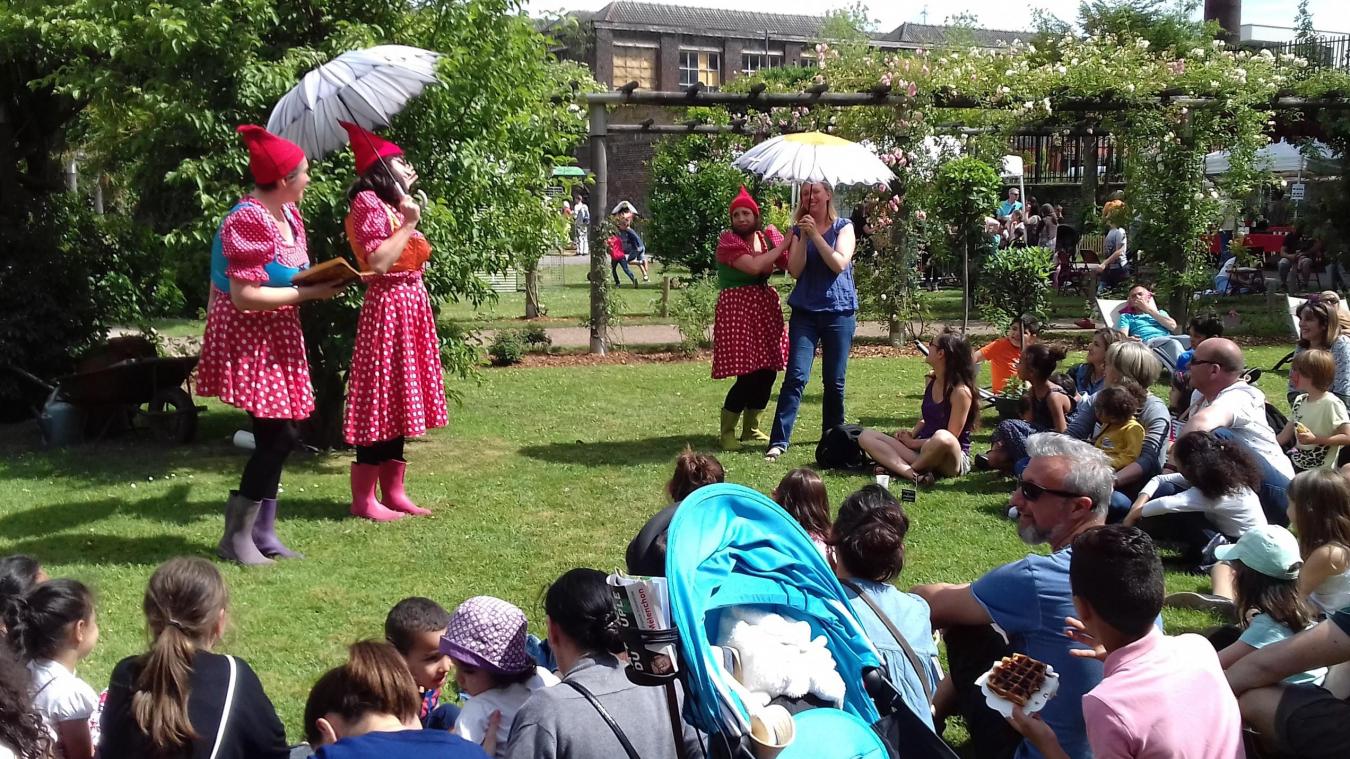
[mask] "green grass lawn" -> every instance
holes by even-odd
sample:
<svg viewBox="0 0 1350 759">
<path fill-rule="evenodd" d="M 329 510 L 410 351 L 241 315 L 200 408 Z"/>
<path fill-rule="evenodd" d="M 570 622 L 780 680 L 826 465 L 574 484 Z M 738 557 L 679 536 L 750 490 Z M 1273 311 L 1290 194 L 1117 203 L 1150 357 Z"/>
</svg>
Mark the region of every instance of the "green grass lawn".
<svg viewBox="0 0 1350 759">
<path fill-rule="evenodd" d="M 252 571 L 221 564 L 231 589 L 232 627 L 221 648 L 245 658 L 258 671 L 293 740 L 300 736 L 302 703 L 317 674 L 343 660 L 345 645 L 359 638 L 381 636 L 385 611 L 406 595 L 427 595 L 451 609 L 468 596 L 492 593 L 523 607 L 537 632 L 542 621 L 541 593 L 548 582 L 570 567 L 618 568 L 627 542 L 646 518 L 664 505 L 662 490 L 675 455 L 686 445 L 709 450 L 715 445 L 717 411 L 728 384 L 709 380 L 707 363 L 653 363 L 588 367 L 484 370 L 479 383 L 463 384 L 464 406 L 452 410 L 452 425 L 408 446 L 410 492 L 437 516 L 382 525 L 347 518 L 349 454 L 296 457 L 285 472 L 279 533 L 307 559 Z M 246 420 L 241 413 L 210 402 L 196 444 L 168 449 L 136 437 L 51 452 L 30 449 L 35 435 L 13 433 L 0 446 L 0 555 L 21 552 L 39 556 L 52 576 L 72 576 L 90 583 L 97 593 L 102 640 L 79 673 L 100 690 L 117 660 L 142 650 L 147 640 L 140 605 L 146 579 L 157 563 L 179 554 L 211 556 L 221 531 L 221 507 L 246 459 L 227 440 Z M 1010 482 L 981 473 L 922 492 L 913 506 L 907 565 L 899 584 L 972 580 L 993 566 L 1026 554 L 1005 514 Z M 888 429 L 911 424 L 919 407 L 924 367 L 917 359 L 870 359 L 850 363 L 849 418 Z M 797 444 L 777 463 L 765 463 L 757 450 L 720 455 L 729 479 L 768 492 L 789 468 L 810 464 L 821 413 L 818 373 L 807 393 L 797 431 Z M 826 481 L 834 504 L 871 477 L 827 472 Z M 1168 611 L 1171 629 L 1202 628 L 1207 617 Z M 1284 376 L 1268 374 L 1260 383 L 1268 396 L 1283 405 Z M 1249 363 L 1268 368 L 1284 352 L 1274 347 L 1251 350 Z M 1170 572 L 1168 590 L 1199 589 L 1203 579 Z M 975 448 L 985 449 L 994 416 L 990 412 Z"/>
</svg>

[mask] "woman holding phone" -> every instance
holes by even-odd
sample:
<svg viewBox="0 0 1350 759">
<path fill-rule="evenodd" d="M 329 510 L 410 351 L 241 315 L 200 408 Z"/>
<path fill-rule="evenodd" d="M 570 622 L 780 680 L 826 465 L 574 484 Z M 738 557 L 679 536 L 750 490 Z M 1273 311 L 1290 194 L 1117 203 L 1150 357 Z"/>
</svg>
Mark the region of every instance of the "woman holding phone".
<svg viewBox="0 0 1350 759">
<path fill-rule="evenodd" d="M 352 207 L 346 219 L 347 237 L 361 269 L 372 272 L 360 314 L 350 374 L 344 426 L 345 440 L 356 447 L 356 460 L 351 466 L 352 515 L 378 521 L 392 521 L 407 515 L 426 515 L 432 513 L 415 505 L 405 493 L 404 439 L 419 436 L 448 422 L 439 345 L 431 303 L 421 275 L 432 250 L 424 235 L 416 229 L 422 209 L 407 193 L 419 177 L 399 146 L 351 123 L 340 122 L 350 136 L 358 179 L 347 192 Z M 376 500 L 377 482 L 382 498 Z"/>
<path fill-rule="evenodd" d="M 331 298 L 346 285 L 336 280 L 296 287 L 291 280 L 309 264 L 304 223 L 298 208 L 309 180 L 307 161 L 300 147 L 253 124 L 237 128 L 248 148 L 255 188 L 232 208 L 223 221 L 213 244 L 207 321 L 197 372 L 197 392 L 248 412 L 256 444 L 236 491 L 232 491 L 226 506 L 224 534 L 217 547 L 220 557 L 247 565 L 271 564 L 274 557 L 297 557 L 275 535 L 278 487 L 285 461 L 300 438 L 297 423 L 309 417 L 315 404 L 297 305 L 306 301 Z"/>
<path fill-rule="evenodd" d="M 844 393 L 847 362 L 856 325 L 857 293 L 853 276 L 852 261 L 856 243 L 855 233 L 850 219 L 837 215 L 833 202 L 833 190 L 829 182 L 819 181 L 802 184 L 800 203 L 793 217 L 792 241 L 789 250 L 787 270 L 797 281 L 788 299 L 792 311 L 789 322 L 789 357 L 784 380 L 780 390 L 770 442 L 764 458 L 774 461 L 787 450 L 818 344 L 822 347 L 824 382 L 822 432 L 844 422 Z"/>
</svg>

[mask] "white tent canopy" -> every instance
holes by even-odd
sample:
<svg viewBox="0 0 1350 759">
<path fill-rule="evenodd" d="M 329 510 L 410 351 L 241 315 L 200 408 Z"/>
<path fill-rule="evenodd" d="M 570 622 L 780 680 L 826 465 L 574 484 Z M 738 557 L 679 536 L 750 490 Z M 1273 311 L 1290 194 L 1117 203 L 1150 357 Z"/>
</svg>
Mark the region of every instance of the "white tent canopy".
<svg viewBox="0 0 1350 759">
<path fill-rule="evenodd" d="M 1308 170 L 1309 159 L 1296 146 L 1284 141 L 1272 143 L 1258 151 L 1255 158 L 1255 166 L 1259 169 L 1270 171 L 1277 174 L 1298 174 Z M 1205 174 L 1210 175 L 1218 175 L 1226 173 L 1230 169 L 1229 151 L 1216 151 L 1205 156 Z M 1333 151 L 1325 144 L 1320 142 L 1313 142 L 1314 147 L 1324 156 L 1331 156 Z"/>
</svg>

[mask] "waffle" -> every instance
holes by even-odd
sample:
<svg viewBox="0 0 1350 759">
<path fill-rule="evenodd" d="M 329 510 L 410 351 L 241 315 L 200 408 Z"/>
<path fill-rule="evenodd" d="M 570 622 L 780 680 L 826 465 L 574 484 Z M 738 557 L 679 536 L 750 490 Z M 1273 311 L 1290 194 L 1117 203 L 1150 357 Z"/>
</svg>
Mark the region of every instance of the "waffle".
<svg viewBox="0 0 1350 759">
<path fill-rule="evenodd" d="M 1047 665 L 1016 652 L 1011 656 L 1003 658 L 992 670 L 986 682 L 988 688 L 997 695 L 1019 706 L 1025 706 L 1030 698 L 1045 684 L 1046 679 Z"/>
</svg>

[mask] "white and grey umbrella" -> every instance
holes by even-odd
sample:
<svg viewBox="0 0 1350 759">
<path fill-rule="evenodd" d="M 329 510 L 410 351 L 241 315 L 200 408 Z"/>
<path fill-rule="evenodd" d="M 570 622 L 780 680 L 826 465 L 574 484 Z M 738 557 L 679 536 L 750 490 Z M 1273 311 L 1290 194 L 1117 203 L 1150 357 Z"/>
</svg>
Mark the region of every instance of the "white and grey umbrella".
<svg viewBox="0 0 1350 759">
<path fill-rule="evenodd" d="M 399 45 L 383 45 L 345 53 L 307 73 L 298 84 L 277 102 L 267 123 L 267 130 L 298 144 L 312 161 L 344 147 L 348 142 L 348 133 L 338 124 L 339 120 L 353 122 L 366 129 L 374 130 L 383 127 L 429 84 L 437 82 L 436 69 L 440 54 L 415 47 Z"/>
</svg>

